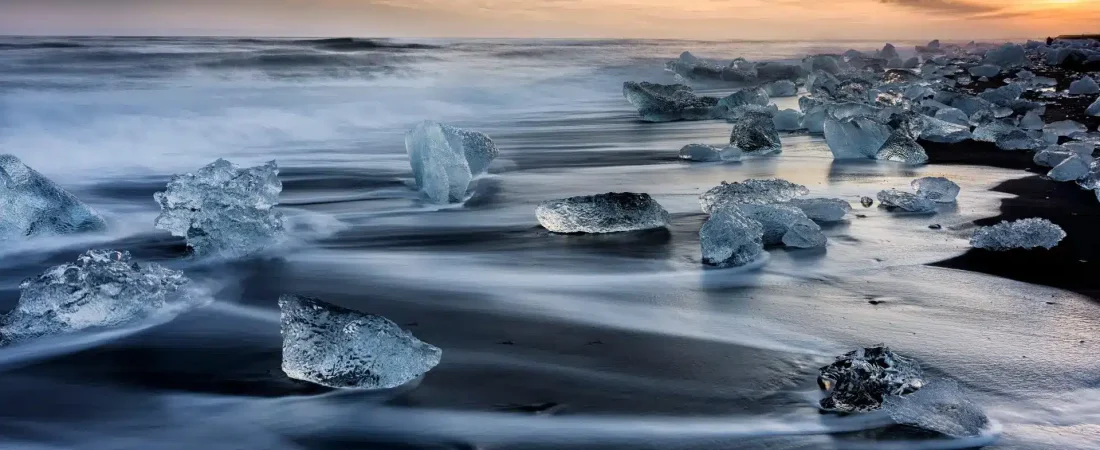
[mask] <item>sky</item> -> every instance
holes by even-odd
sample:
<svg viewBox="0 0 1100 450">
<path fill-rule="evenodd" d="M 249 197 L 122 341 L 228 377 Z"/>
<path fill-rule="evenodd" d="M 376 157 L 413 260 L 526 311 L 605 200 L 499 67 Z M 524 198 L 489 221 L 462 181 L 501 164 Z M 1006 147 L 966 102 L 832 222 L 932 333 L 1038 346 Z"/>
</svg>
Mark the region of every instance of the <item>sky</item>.
<svg viewBox="0 0 1100 450">
<path fill-rule="evenodd" d="M 720 40 L 745 39 L 966 39 L 1023 38 L 1076 33 L 1100 33 L 1100 0 L 0 0 L 0 34 L 65 35 L 348 36 L 377 37 L 465 37 L 674 38 Z"/>
</svg>

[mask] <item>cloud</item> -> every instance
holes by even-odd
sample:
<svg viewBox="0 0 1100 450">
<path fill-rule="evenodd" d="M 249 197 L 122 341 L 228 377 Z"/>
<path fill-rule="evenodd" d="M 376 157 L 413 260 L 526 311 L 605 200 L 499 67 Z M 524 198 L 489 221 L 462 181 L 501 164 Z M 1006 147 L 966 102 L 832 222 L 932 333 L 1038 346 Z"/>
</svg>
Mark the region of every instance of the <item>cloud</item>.
<svg viewBox="0 0 1100 450">
<path fill-rule="evenodd" d="M 975 17 L 993 15 L 1002 12 L 1003 8 L 998 6 L 971 1 L 941 0 L 878 0 L 882 3 L 920 9 L 931 12 L 958 14 Z"/>
</svg>

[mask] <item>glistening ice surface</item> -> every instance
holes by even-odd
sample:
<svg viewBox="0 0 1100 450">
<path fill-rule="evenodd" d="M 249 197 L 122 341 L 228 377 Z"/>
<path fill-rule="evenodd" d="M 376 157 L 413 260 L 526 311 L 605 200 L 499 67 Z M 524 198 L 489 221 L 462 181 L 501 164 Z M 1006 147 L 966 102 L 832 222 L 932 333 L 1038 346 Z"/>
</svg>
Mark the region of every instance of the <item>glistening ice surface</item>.
<svg viewBox="0 0 1100 450">
<path fill-rule="evenodd" d="M 700 56 L 798 62 L 807 54 L 882 48 L 866 42 L 725 43 L 629 41 L 368 41 L 303 42 L 202 39 L 4 39 L 20 48 L 0 50 L 0 146 L 96 210 L 113 226 L 102 234 L 58 237 L 2 252 L 0 274 L 2 310 L 15 307 L 19 282 L 98 247 L 131 251 L 135 259 L 185 271 L 194 284 L 212 287 L 215 303 L 140 334 L 82 337 L 82 351 L 43 346 L 0 349 L 0 448 L 234 450 L 245 447 L 278 450 L 361 448 L 593 450 L 921 448 L 924 436 L 880 434 L 892 421 L 887 415 L 839 417 L 818 412 L 817 370 L 848 351 L 884 342 L 931 373 L 950 375 L 1001 431 L 992 449 L 1093 449 L 1100 401 L 1096 380 L 1100 342 L 1095 336 L 1100 314 L 1092 300 L 1070 292 L 926 265 L 968 252 L 972 220 L 996 216 L 1005 195 L 990 188 L 1033 173 L 997 168 L 835 160 L 821 136 L 782 135 L 783 153 L 730 164 L 682 163 L 676 152 L 688 143 L 727 144 L 733 126 L 722 120 L 643 123 L 621 92 L 623 81 L 679 82 L 662 65 L 688 49 Z M 725 181 L 780 178 L 808 187 L 810 197 L 858 200 L 926 176 L 944 176 L 962 186 L 956 204 L 940 205 L 932 216 L 858 207 L 843 222 L 820 225 L 829 242 L 825 249 L 769 248 L 766 262 L 750 267 L 703 268 L 699 232 L 706 219 L 698 196 Z M 278 297 L 285 294 L 320 298 L 339 306 L 384 317 L 444 352 L 440 364 L 414 383 L 385 392 L 337 391 L 291 380 L 282 373 Z M 219 157 L 249 168 L 277 159 L 287 234 L 297 242 L 266 261 L 197 261 L 184 259 L 185 240 L 152 228 L 160 209 L 152 199 L 174 175 L 195 171 Z M 490 135 L 500 153 L 463 205 L 428 205 L 415 187 L 403 135 L 425 119 Z M 671 214 L 668 229 L 612 235 L 555 235 L 540 229 L 534 211 L 542 201 L 608 192 L 647 192 Z M 976 448 L 992 438 L 953 439 L 937 448 Z M 696 93 L 721 99 L 734 91 L 697 86 Z M 919 42 L 892 42 L 906 59 Z M 797 98 L 776 98 L 779 109 L 798 109 Z"/>
</svg>

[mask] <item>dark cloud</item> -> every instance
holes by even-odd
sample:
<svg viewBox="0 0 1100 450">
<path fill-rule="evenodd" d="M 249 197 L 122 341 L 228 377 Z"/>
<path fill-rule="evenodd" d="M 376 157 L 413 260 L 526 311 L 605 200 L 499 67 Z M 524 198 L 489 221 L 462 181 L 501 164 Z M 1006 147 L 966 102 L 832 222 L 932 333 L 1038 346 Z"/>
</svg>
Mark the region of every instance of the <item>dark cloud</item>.
<svg viewBox="0 0 1100 450">
<path fill-rule="evenodd" d="M 970 16 L 980 16 L 996 14 L 1002 11 L 1003 8 L 981 3 L 961 0 L 957 1 L 953 0 L 879 0 L 881 3 L 890 4 L 936 12 L 959 14 Z"/>
</svg>

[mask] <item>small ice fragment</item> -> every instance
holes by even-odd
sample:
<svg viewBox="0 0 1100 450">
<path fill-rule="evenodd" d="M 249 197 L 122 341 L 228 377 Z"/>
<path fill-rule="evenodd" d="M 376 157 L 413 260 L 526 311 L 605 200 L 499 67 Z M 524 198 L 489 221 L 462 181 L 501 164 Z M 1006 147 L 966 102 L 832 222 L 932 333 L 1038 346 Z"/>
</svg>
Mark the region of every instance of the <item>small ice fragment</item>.
<svg viewBox="0 0 1100 450">
<path fill-rule="evenodd" d="M 951 203 L 955 202 L 960 191 L 960 186 L 946 178 L 942 177 L 924 177 L 914 180 L 911 184 L 912 188 L 921 196 L 939 203 Z"/>
<path fill-rule="evenodd" d="M 1026 113 L 1020 122 L 1020 128 L 1027 130 L 1043 130 L 1046 125 L 1037 110 L 1033 110 Z"/>
<path fill-rule="evenodd" d="M 985 65 L 976 66 L 969 69 L 970 74 L 976 77 L 993 77 L 1001 73 L 1002 68 L 998 66 L 990 64 L 983 64 Z"/>
<path fill-rule="evenodd" d="M 810 198 L 808 199 L 796 198 L 789 201 L 788 204 L 800 209 L 812 220 L 820 222 L 833 222 L 842 220 L 852 209 L 851 205 L 846 201 L 842 199 L 832 198 Z"/>
<path fill-rule="evenodd" d="M 996 225 L 980 228 L 970 240 L 972 247 L 996 251 L 1004 251 L 1018 248 L 1023 249 L 1030 249 L 1039 247 L 1050 249 L 1056 246 L 1066 235 L 1062 228 L 1046 219 L 1036 218 L 1029 218 L 1012 222 L 1004 221 Z"/>
<path fill-rule="evenodd" d="M 701 120 L 713 117 L 713 108 L 719 103 L 717 98 L 696 96 L 690 87 L 682 84 L 664 85 L 646 82 L 625 82 L 623 88 L 623 94 L 627 101 L 637 108 L 641 119 L 650 122 L 664 122 L 682 120 Z"/>
<path fill-rule="evenodd" d="M 1083 124 L 1070 120 L 1062 120 L 1064 121 L 1055 122 L 1048 124 L 1044 127 L 1044 132 L 1052 133 L 1058 136 L 1069 136 L 1078 132 L 1087 132 L 1088 128 Z"/>
<path fill-rule="evenodd" d="M 896 423 L 920 428 L 956 438 L 962 438 L 979 436 L 989 425 L 989 420 L 981 407 L 971 401 L 959 388 L 955 381 L 942 379 L 931 381 L 919 390 L 908 395 L 886 397 L 882 407 Z"/>
<path fill-rule="evenodd" d="M 1095 117 L 1100 117 L 1100 98 L 1096 98 L 1098 99 L 1095 101 L 1087 108 L 1086 113 L 1087 115 Z"/>
<path fill-rule="evenodd" d="M 955 124 L 969 127 L 969 117 L 959 109 L 951 107 L 946 107 L 938 110 L 935 114 L 934 118 L 944 121 Z"/>
<path fill-rule="evenodd" d="M 1094 95 L 1100 93 L 1100 86 L 1091 76 L 1085 76 L 1080 79 L 1072 82 L 1069 88 L 1069 94 L 1074 95 Z"/>
<path fill-rule="evenodd" d="M 885 142 L 890 138 L 892 131 L 889 126 L 865 117 L 856 117 L 847 119 L 826 119 L 824 126 L 824 132 L 827 143 L 835 159 L 849 159 L 874 158 Z"/>
<path fill-rule="evenodd" d="M 769 97 L 773 98 L 784 97 L 791 97 L 797 95 L 798 88 L 796 84 L 789 80 L 779 80 L 764 86 L 765 91 Z"/>
<path fill-rule="evenodd" d="M 782 152 L 782 146 L 779 135 L 772 117 L 762 114 L 749 113 L 732 121 L 733 125 L 730 140 L 730 144 L 737 147 L 747 154 L 764 156 Z"/>
<path fill-rule="evenodd" d="M 288 377 L 334 388 L 385 389 L 397 387 L 414 380 L 432 369 L 440 362 L 442 350 L 419 340 L 410 333 L 384 317 L 359 312 L 329 304 L 317 299 L 283 294 L 278 301 L 281 312 L 281 332 L 283 340 L 282 369 Z"/>
<path fill-rule="evenodd" d="M 543 227 L 554 233 L 611 233 L 663 228 L 669 224 L 669 213 L 648 194 L 626 193 L 608 193 L 598 195 L 573 197 L 543 202 L 536 207 L 536 218 Z"/>
<path fill-rule="evenodd" d="M 741 150 L 733 146 L 719 147 L 703 144 L 688 144 L 681 149 L 679 153 L 680 159 L 692 161 L 705 162 L 725 161 L 726 162 L 736 162 L 741 160 L 742 154 Z"/>
<path fill-rule="evenodd" d="M 105 250 L 90 250 L 77 258 L 76 262 L 53 267 L 36 277 L 27 279 L 20 284 L 21 294 L 16 307 L 0 319 L 0 346 L 44 336 L 71 333 L 89 329 L 118 327 L 135 324 L 148 319 L 168 318 L 204 303 L 187 290 L 188 280 L 182 272 L 171 270 L 154 263 L 139 263 L 132 260 L 130 253 Z"/>
<path fill-rule="evenodd" d="M 38 172 L 25 165 L 16 157 L 3 153 L 0 157 L 0 241 L 18 239 L 36 235 L 67 234 L 105 230 L 106 225 L 101 217 L 91 208 Z"/>
<path fill-rule="evenodd" d="M 861 198 L 861 205 L 866 208 L 872 207 L 874 203 L 874 199 L 870 197 L 864 196 L 862 197 Z"/>
<path fill-rule="evenodd" d="M 709 190 L 700 196 L 702 210 L 706 213 L 711 213 L 720 207 L 725 205 L 742 203 L 747 204 L 764 204 L 784 202 L 809 194 L 808 187 L 780 179 L 749 179 L 742 182 L 729 183 L 725 182 Z"/>
<path fill-rule="evenodd" d="M 882 206 L 891 207 L 895 207 L 908 212 L 926 213 L 935 211 L 936 205 L 934 201 L 918 195 L 893 189 L 880 191 L 877 196 L 879 201 Z"/>
<path fill-rule="evenodd" d="M 888 140 L 884 143 L 875 156 L 876 159 L 881 160 L 897 162 L 910 165 L 917 165 L 927 163 L 928 157 L 924 148 L 911 137 L 902 130 L 898 129 L 893 132 Z"/>
<path fill-rule="evenodd" d="M 722 267 L 734 267 L 743 266 L 760 258 L 763 253 L 763 228 L 760 222 L 747 217 L 737 208 L 722 208 L 712 213 L 699 232 L 703 264 Z"/>
<path fill-rule="evenodd" d="M 777 131 L 797 131 L 803 129 L 803 123 L 804 117 L 803 113 L 793 109 L 786 109 L 778 112 L 772 119 Z"/>
<path fill-rule="evenodd" d="M 1051 180 L 1062 182 L 1075 181 L 1081 179 L 1089 174 L 1089 162 L 1079 156 L 1075 153 L 1066 158 L 1046 174 Z"/>
<path fill-rule="evenodd" d="M 815 223 L 800 209 L 793 206 L 781 204 L 738 204 L 723 207 L 723 209 L 732 208 L 739 209 L 744 216 L 760 222 L 763 228 L 762 240 L 765 245 L 784 245 L 797 248 L 814 248 L 826 246 L 827 238 L 822 234 L 820 226 Z"/>
<path fill-rule="evenodd" d="M 818 380 L 819 387 L 828 392 L 828 396 L 820 401 L 820 405 L 824 410 L 847 413 L 872 411 L 880 408 L 885 398 L 889 396 L 900 396 L 916 392 L 924 386 L 923 373 L 919 364 L 915 361 L 897 354 L 881 344 L 877 346 L 856 350 L 836 358 L 835 362 L 820 369 Z"/>
<path fill-rule="evenodd" d="M 281 241 L 285 233 L 283 215 L 274 209 L 282 188 L 275 160 L 256 167 L 239 169 L 225 159 L 219 159 L 193 173 L 172 176 L 165 191 L 155 193 L 154 198 L 162 210 L 155 223 L 156 228 L 169 231 L 172 235 L 186 238 L 187 244 L 196 255 L 220 254 L 227 256 L 245 256 L 256 253 Z"/>
</svg>

